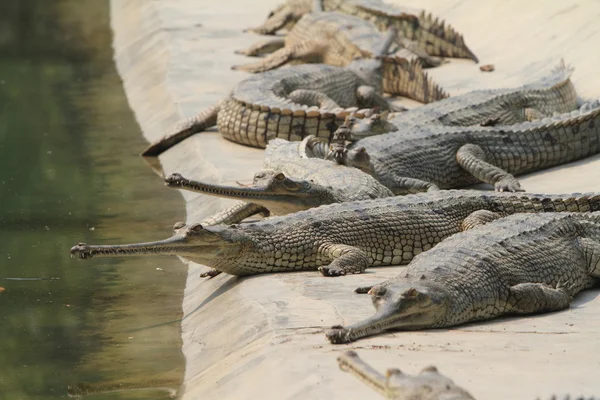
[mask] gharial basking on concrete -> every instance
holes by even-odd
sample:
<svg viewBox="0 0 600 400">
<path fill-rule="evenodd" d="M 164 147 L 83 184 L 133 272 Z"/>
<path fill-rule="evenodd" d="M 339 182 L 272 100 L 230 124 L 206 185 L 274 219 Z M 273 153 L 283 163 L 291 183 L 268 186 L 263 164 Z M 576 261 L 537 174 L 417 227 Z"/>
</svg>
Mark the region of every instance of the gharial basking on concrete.
<svg viewBox="0 0 600 400">
<path fill-rule="evenodd" d="M 346 351 L 337 358 L 340 369 L 350 373 L 388 399 L 399 400 L 476 400 L 473 396 L 446 376 L 442 375 L 435 366 L 426 367 L 417 375 L 413 376 L 406 374 L 396 368 L 387 369 L 384 376 L 360 358 L 355 351 Z M 597 400 L 594 396 L 590 397 L 578 396 L 572 397 L 568 395 L 563 397 L 552 395 L 549 400 Z"/>
<path fill-rule="evenodd" d="M 497 191 L 523 191 L 514 175 L 535 171 L 585 158 L 600 152 L 600 101 L 585 104 L 578 110 L 548 118 L 514 125 L 460 127 L 428 125 L 416 126 L 400 125 L 395 132 L 359 140 L 349 146 L 350 151 L 357 145 L 364 149 L 369 156 L 374 177 L 396 194 L 403 194 L 431 190 L 455 188 L 481 182 L 493 185 Z M 367 125 L 371 121 L 356 121 L 352 131 L 358 125 Z"/>
<path fill-rule="evenodd" d="M 239 218 L 233 218 L 230 212 L 226 214 L 228 223 L 238 223 L 249 216 L 247 210 L 251 208 L 258 212 L 267 209 L 270 215 L 283 215 L 327 204 L 390 197 L 394 194 L 370 175 L 357 168 L 351 168 L 315 157 L 309 158 L 313 146 L 321 145 L 313 135 L 300 142 L 291 142 L 281 139 L 274 139 L 269 142 L 265 151 L 263 170 L 255 174 L 253 184 L 247 187 L 212 184 L 184 178 L 179 174 L 172 174 L 165 179 L 166 184 L 170 187 L 188 190 L 208 195 L 242 200 L 246 201 L 247 208 L 236 206 Z M 363 157 L 363 165 L 370 166 L 368 158 L 361 149 L 357 149 L 349 155 L 356 164 Z M 214 217 L 212 225 L 217 222 Z"/>
<path fill-rule="evenodd" d="M 254 73 L 267 71 L 289 63 L 320 63 L 343 67 L 360 58 L 371 58 L 375 56 L 385 38 L 370 22 L 349 15 L 333 12 L 313 12 L 302 17 L 285 38 L 279 38 L 260 42 L 239 53 L 249 55 L 254 55 L 271 52 L 271 54 L 257 62 L 232 67 L 232 68 Z M 431 80 L 422 66 L 438 66 L 440 61 L 431 57 L 407 40 L 404 40 L 402 48 L 397 46 L 390 49 L 389 57 L 382 57 L 383 90 L 391 94 L 404 96 L 424 103 L 428 103 L 448 97 L 447 93 Z"/>
<path fill-rule="evenodd" d="M 431 250 L 418 255 L 398 277 L 374 286 L 356 289 L 360 293 L 369 293 L 377 313 L 368 319 L 345 327 L 335 325 L 326 335 L 333 344 L 346 343 L 391 329 L 404 330 L 449 327 L 473 321 L 484 320 L 507 314 L 527 314 L 557 311 L 568 308 L 575 294 L 597 283 L 600 276 L 600 212 L 587 213 L 518 214 L 504 217 L 489 223 L 495 217 L 490 210 L 480 210 L 471 215 L 472 222 L 478 220 L 484 222 L 471 224 L 471 228 L 447 238 Z"/>
<path fill-rule="evenodd" d="M 465 191 L 439 191 L 432 193 L 326 205 L 284 216 L 268 218 L 255 222 L 226 226 L 213 226 L 175 224 L 173 236 L 165 240 L 137 244 L 96 246 L 81 243 L 71 248 L 71 254 L 80 258 L 129 256 L 143 254 L 179 255 L 197 263 L 234 275 L 248 275 L 262 273 L 319 269 L 323 275 L 332 276 L 363 272 L 366 267 L 407 263 L 416 255 L 432 247 L 447 237 L 462 230 L 462 222 L 475 211 L 486 210 L 504 215 L 520 212 L 542 212 L 567 211 L 588 212 L 600 209 L 600 195 L 542 195 Z"/>
<path fill-rule="evenodd" d="M 422 49 L 432 56 L 468 58 L 478 62 L 477 58 L 466 45 L 462 36 L 449 25 L 428 13 L 421 11 L 404 7 L 392 6 L 380 0 L 322 0 L 322 10 L 330 12 L 337 12 L 355 16 L 371 22 L 379 29 L 383 31 L 390 26 L 395 26 L 400 33 L 400 37 L 414 41 Z M 283 28 L 291 28 L 302 16 L 316 9 L 314 0 L 289 0 L 270 13 L 266 21 L 260 26 L 249 29 L 260 34 L 272 34 Z"/>
<path fill-rule="evenodd" d="M 382 95 L 382 64 L 380 58 L 356 60 L 345 67 L 338 67 L 322 64 L 309 64 L 274 70 L 254 75 L 237 84 L 228 97 L 215 106 L 180 124 L 174 131 L 149 146 L 144 152 L 144 156 L 155 156 L 192 135 L 215 125 L 226 139 L 250 146 L 264 148 L 269 140 L 276 138 L 291 140 L 301 140 L 310 134 L 328 141 L 347 115 L 353 113 L 360 117 L 373 108 L 385 110 L 394 109 Z M 377 55 L 386 55 L 396 34 L 395 29 L 390 29 Z"/>
</svg>

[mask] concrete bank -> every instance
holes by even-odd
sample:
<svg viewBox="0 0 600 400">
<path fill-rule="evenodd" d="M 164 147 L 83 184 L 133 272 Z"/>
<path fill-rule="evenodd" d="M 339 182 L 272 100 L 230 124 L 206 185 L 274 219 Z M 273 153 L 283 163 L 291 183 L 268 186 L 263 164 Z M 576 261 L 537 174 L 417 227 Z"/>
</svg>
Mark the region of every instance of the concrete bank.
<svg viewBox="0 0 600 400">
<path fill-rule="evenodd" d="M 198 275 L 205 267 L 190 263 L 183 309 L 185 315 L 182 324 L 186 371 L 183 399 L 275 398 L 280 399 L 354 399 L 375 398 L 374 392 L 337 369 L 337 352 L 353 347 L 377 368 L 396 366 L 411 373 L 433 363 L 480 399 L 530 398 L 568 393 L 599 393 L 600 299 L 596 290 L 579 295 L 570 310 L 542 316 L 499 320 L 448 330 L 389 334 L 361 341 L 349 346 L 331 346 L 324 337 L 323 327 L 356 321 L 373 313 L 369 299 L 352 293 L 354 287 L 375 283 L 397 274 L 401 267 L 376 268 L 363 275 L 326 280 L 316 272 L 276 274 L 240 279 L 224 274 L 212 280 L 201 280 Z M 230 70 L 230 66 L 248 61 L 232 52 L 261 38 L 241 32 L 243 28 L 260 23 L 278 0 L 255 2 L 231 0 L 225 3 L 188 0 L 111 0 L 115 57 L 130 103 L 148 141 L 158 138 L 179 119 L 190 116 L 220 99 L 238 81 L 248 75 Z M 596 71 L 600 61 L 598 46 L 600 39 L 600 4 L 593 1 L 552 2 L 411 0 L 402 4 L 426 8 L 454 25 L 483 63 L 493 63 L 497 71 L 483 74 L 477 66 L 467 61 L 454 61 L 430 72 L 452 95 L 483 87 L 512 86 L 527 82 L 549 71 L 562 58 L 576 67 L 573 79 L 582 97 L 600 97 L 600 80 Z M 159 157 L 165 173 L 179 172 L 191 177 L 217 182 L 249 181 L 262 162 L 262 150 L 248 148 L 225 141 L 214 131 L 194 136 Z M 600 191 L 600 157 L 594 158 L 521 178 L 525 189 L 542 192 Z M 198 221 L 232 202 L 181 192 L 187 200 L 187 221 Z"/>
</svg>

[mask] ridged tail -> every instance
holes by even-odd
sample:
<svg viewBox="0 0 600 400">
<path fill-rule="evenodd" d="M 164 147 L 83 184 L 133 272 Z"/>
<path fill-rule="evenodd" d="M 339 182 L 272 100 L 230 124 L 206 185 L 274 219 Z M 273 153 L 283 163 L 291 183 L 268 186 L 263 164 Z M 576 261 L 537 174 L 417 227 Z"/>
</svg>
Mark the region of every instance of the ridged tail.
<svg viewBox="0 0 600 400">
<path fill-rule="evenodd" d="M 447 98 L 450 95 L 436 83 L 428 75 L 423 69 L 419 60 L 415 59 L 408 61 L 394 57 L 383 57 L 383 90 L 388 93 L 399 95 L 418 101 L 425 104 Z"/>
<path fill-rule="evenodd" d="M 478 63 L 478 59 L 472 51 L 466 46 L 463 36 L 454 30 L 453 26 L 446 25 L 444 21 L 436 17 L 434 18 L 432 14 L 422 11 L 418 17 L 420 28 L 420 33 L 414 38 L 424 46 L 428 54 L 436 56 L 446 57 L 467 58 L 472 60 Z"/>
<path fill-rule="evenodd" d="M 156 157 L 173 146 L 186 139 L 194 134 L 216 125 L 218 115 L 222 102 L 201 112 L 197 115 L 178 123 L 172 131 L 157 141 L 154 142 L 147 147 L 142 154 L 142 156 L 151 157 Z"/>
</svg>

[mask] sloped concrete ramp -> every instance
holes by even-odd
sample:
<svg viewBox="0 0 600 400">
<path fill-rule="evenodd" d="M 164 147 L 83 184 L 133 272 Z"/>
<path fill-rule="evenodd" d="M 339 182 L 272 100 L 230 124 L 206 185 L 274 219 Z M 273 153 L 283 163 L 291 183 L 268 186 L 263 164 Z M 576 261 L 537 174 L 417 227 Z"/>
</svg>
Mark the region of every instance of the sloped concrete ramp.
<svg viewBox="0 0 600 400">
<path fill-rule="evenodd" d="M 432 363 L 479 399 L 532 399 L 556 394 L 600 394 L 600 299 L 598 290 L 580 294 L 569 311 L 533 317 L 504 319 L 447 330 L 389 334 L 360 341 L 348 346 L 331 346 L 326 340 L 322 330 L 334 324 L 355 322 L 373 313 L 369 298 L 352 293 L 355 287 L 382 281 L 397 274 L 402 267 L 375 268 L 362 275 L 327 280 L 315 272 L 265 275 L 241 279 L 223 274 L 209 281 L 198 278 L 204 267 L 190 263 L 184 303 L 183 338 L 187 363 L 183 399 L 355 399 L 378 398 L 375 393 L 337 368 L 336 357 L 343 349 L 355 349 L 378 369 L 395 366 L 411 374 Z M 246 74 L 229 70 L 231 66 L 248 60 L 233 53 L 261 38 L 241 30 L 260 23 L 278 0 L 213 2 L 189 0 L 112 0 L 115 57 L 130 103 L 148 140 L 156 140 L 177 121 L 217 102 Z M 600 97 L 600 3 L 595 1 L 437 0 L 406 0 L 403 5 L 424 8 L 443 18 L 465 35 L 467 43 L 484 64 L 495 64 L 496 72 L 484 73 L 470 61 L 455 61 L 430 71 L 434 78 L 453 95 L 477 88 L 516 86 L 545 74 L 563 58 L 576 67 L 573 81 L 583 98 Z M 198 134 L 160 156 L 165 173 L 179 172 L 187 176 L 217 182 L 249 181 L 261 165 L 262 151 L 227 142 L 214 131 Z M 596 157 L 521 178 L 524 187 L 530 191 L 550 193 L 600 191 L 600 159 Z M 187 200 L 188 221 L 198 221 L 232 202 L 181 192 Z"/>
</svg>

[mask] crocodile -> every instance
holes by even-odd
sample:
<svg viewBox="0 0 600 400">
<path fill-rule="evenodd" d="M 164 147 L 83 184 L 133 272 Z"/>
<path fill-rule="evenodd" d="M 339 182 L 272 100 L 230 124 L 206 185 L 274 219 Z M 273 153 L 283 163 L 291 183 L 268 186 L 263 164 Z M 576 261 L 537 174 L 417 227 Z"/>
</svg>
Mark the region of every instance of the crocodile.
<svg viewBox="0 0 600 400">
<path fill-rule="evenodd" d="M 376 311 L 372 317 L 347 327 L 335 326 L 325 334 L 333 344 L 345 343 L 389 330 L 413 330 L 456 326 L 469 322 L 490 319 L 508 314 L 529 314 L 565 310 L 576 294 L 594 285 L 600 277 L 600 212 L 584 213 L 559 212 L 546 214 L 519 214 L 506 216 L 490 223 L 485 223 L 489 218 L 471 228 L 447 238 L 431 250 L 418 255 L 399 276 L 374 286 L 356 289 L 360 293 L 369 293 Z M 476 219 L 478 214 L 490 214 L 490 210 L 478 210 L 470 216 Z"/>
<path fill-rule="evenodd" d="M 355 113 L 359 117 L 369 110 L 376 107 L 385 110 L 395 108 L 382 96 L 382 62 L 378 57 L 371 59 L 359 59 L 342 68 L 323 64 L 308 64 L 273 70 L 253 75 L 237 84 L 231 93 L 217 104 L 176 126 L 174 131 L 150 145 L 141 155 L 146 156 L 156 156 L 195 133 L 217 125 L 223 137 L 235 142 L 255 147 L 264 148 L 269 140 L 275 138 L 282 138 L 290 140 L 301 140 L 310 134 L 328 141 L 349 113 Z M 391 28 L 376 55 L 383 55 L 388 52 L 396 33 L 395 29 Z"/>
<path fill-rule="evenodd" d="M 463 36 L 455 31 L 452 27 L 430 13 L 408 8 L 389 5 L 380 0 L 322 0 L 322 10 L 329 12 L 338 12 L 358 17 L 371 22 L 380 30 L 385 30 L 390 26 L 395 26 L 398 30 L 401 37 L 414 41 L 431 56 L 466 58 L 479 62 L 477 58 L 464 42 Z M 283 27 L 290 28 L 304 15 L 314 10 L 314 0 L 288 0 L 285 4 L 281 5 L 271 12 L 265 22 L 259 26 L 247 30 L 261 34 L 273 34 Z"/>
<path fill-rule="evenodd" d="M 254 222 L 230 225 L 206 226 L 196 223 L 188 225 L 181 223 L 175 224 L 173 236 L 164 240 L 147 243 L 96 246 L 81 243 L 71 248 L 71 255 L 80 258 L 128 256 L 146 254 L 178 255 L 220 271 L 239 276 L 262 273 L 307 270 L 319 270 L 323 275 L 332 276 L 363 272 L 368 266 L 391 265 L 409 262 L 415 255 L 432 247 L 443 239 L 461 230 L 461 223 L 475 211 L 485 210 L 504 215 L 523 212 L 541 212 L 566 211 L 588 212 L 600 209 L 600 195 L 543 195 L 449 190 L 405 196 L 331 204 L 283 216 L 270 217 Z"/>
<path fill-rule="evenodd" d="M 440 373 L 435 366 L 429 366 L 425 368 L 416 376 L 409 375 L 396 368 L 387 369 L 384 376 L 360 358 L 356 352 L 351 350 L 345 352 L 337 358 L 340 369 L 350 373 L 381 394 L 386 398 L 397 400 L 474 400 L 475 398 L 463 388 L 455 384 L 451 379 Z M 549 400 L 597 400 L 595 396 L 587 397 L 581 396 L 573 397 L 569 396 L 559 397 L 553 395 Z"/>
<path fill-rule="evenodd" d="M 238 223 L 248 216 L 248 210 L 252 207 L 257 212 L 268 210 L 269 215 L 283 215 L 326 204 L 388 197 L 393 196 L 392 192 L 368 174 L 356 168 L 350 168 L 317 158 L 308 158 L 312 147 L 320 143 L 314 136 L 309 136 L 301 142 L 290 142 L 283 139 L 272 139 L 266 147 L 263 170 L 255 174 L 253 184 L 248 187 L 217 185 L 188 179 L 176 173 L 164 178 L 167 186 L 220 197 L 247 200 L 248 207 L 237 206 L 238 218 L 233 217 L 231 212 L 226 213 L 229 223 Z M 357 154 L 350 155 L 354 159 L 360 159 L 365 152 L 357 148 Z M 226 222 L 213 217 L 211 224 Z"/>
<path fill-rule="evenodd" d="M 272 54 L 257 62 L 231 67 L 235 69 L 254 73 L 267 71 L 289 63 L 312 62 L 344 67 L 357 58 L 373 58 L 385 37 L 370 22 L 348 15 L 332 12 L 318 12 L 304 15 L 286 37 L 258 43 L 239 53 L 247 55 L 254 55 L 275 50 Z M 428 103 L 449 97 L 448 93 L 431 80 L 422 66 L 436 66 L 441 63 L 407 42 L 400 49 L 392 49 L 390 56 L 382 57 L 383 91 L 395 95 L 404 96 L 423 103 Z"/>
<path fill-rule="evenodd" d="M 600 152 L 600 101 L 583 104 L 579 110 L 514 125 L 457 127 L 440 125 L 401 125 L 393 132 L 359 140 L 347 146 L 351 150 L 358 146 L 364 149 L 369 156 L 374 177 L 397 195 L 416 192 L 460 187 L 481 182 L 491 184 L 499 191 L 523 191 L 514 175 L 536 171 L 588 157 Z M 356 121 L 355 125 L 364 125 L 370 122 Z M 340 150 L 334 152 L 339 155 Z M 348 128 L 342 127 L 340 131 Z"/>
</svg>

